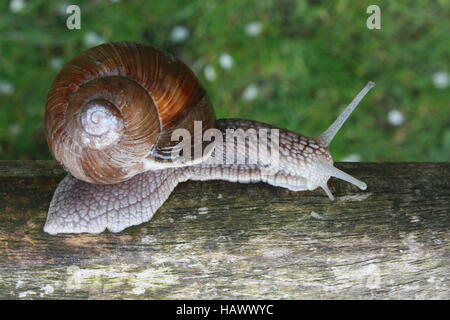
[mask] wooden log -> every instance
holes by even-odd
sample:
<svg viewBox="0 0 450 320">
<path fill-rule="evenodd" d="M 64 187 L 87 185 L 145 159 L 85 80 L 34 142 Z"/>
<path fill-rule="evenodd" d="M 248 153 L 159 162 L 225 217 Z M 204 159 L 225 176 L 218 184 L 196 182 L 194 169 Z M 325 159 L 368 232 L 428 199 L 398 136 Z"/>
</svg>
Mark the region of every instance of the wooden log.
<svg viewBox="0 0 450 320">
<path fill-rule="evenodd" d="M 346 183 L 333 179 L 330 186 L 337 199 L 331 203 L 321 190 L 297 193 L 263 184 L 236 184 L 225 182 L 187 182 L 180 185 L 151 221 L 116 234 L 112 233 L 50 236 L 42 231 L 50 198 L 64 173 L 53 161 L 1 161 L 0 169 L 0 299 L 50 299 L 54 298 L 127 299 L 333 299 L 449 299 L 450 253 L 449 249 L 450 163 L 341 163 L 336 166 L 368 183 L 368 190 L 363 192 Z"/>
</svg>

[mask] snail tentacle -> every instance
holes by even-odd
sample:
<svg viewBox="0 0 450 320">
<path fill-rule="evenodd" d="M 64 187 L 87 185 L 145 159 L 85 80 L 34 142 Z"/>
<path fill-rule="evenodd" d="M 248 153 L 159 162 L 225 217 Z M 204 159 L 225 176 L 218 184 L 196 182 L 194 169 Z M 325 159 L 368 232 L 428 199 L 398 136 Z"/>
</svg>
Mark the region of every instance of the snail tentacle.
<svg viewBox="0 0 450 320">
<path fill-rule="evenodd" d="M 321 134 L 318 138 L 322 140 L 327 147 L 330 145 L 333 139 L 338 132 L 342 126 L 347 120 L 367 93 L 375 86 L 375 82 L 369 81 L 366 85 L 357 95 L 338 117 L 329 127 L 326 131 Z"/>
</svg>

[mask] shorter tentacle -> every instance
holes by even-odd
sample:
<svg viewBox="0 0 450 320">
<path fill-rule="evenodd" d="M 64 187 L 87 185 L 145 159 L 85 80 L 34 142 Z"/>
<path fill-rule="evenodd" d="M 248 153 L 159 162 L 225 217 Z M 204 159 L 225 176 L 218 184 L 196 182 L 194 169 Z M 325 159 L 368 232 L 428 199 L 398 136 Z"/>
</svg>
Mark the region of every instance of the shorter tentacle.
<svg viewBox="0 0 450 320">
<path fill-rule="evenodd" d="M 327 195 L 331 201 L 334 201 L 335 199 L 328 186 L 327 183 L 325 183 L 320 186 L 324 191 Z"/>
<path fill-rule="evenodd" d="M 331 176 L 348 182 L 356 186 L 362 190 L 366 190 L 367 189 L 367 185 L 363 182 L 346 173 L 331 165 L 322 161 L 318 161 L 315 165 L 319 173 L 326 176 Z"/>
</svg>

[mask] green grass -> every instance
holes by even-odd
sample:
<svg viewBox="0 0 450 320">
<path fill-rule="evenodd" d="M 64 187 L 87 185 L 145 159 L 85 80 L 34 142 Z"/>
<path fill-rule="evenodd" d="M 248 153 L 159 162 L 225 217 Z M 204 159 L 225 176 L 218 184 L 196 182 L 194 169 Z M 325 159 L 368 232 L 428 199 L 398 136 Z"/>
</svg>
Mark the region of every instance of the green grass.
<svg viewBox="0 0 450 320">
<path fill-rule="evenodd" d="M 66 62 L 90 46 L 85 43 L 85 35 L 92 31 L 107 41 L 129 40 L 150 44 L 173 53 L 193 68 L 211 97 L 218 117 L 239 117 L 266 122 L 312 136 L 320 134 L 369 79 L 378 84 L 366 98 L 332 144 L 331 151 L 337 161 L 351 154 L 358 153 L 363 161 L 448 161 L 450 157 L 450 89 L 435 87 L 432 76 L 437 72 L 450 73 L 449 1 L 347 1 L 267 1 L 219 0 L 197 1 L 124 1 L 113 3 L 109 1 L 27 1 L 23 11 L 12 13 L 7 0 L 0 3 L 0 82 L 7 82 L 14 87 L 14 93 L 0 95 L 0 159 L 51 159 L 43 133 L 43 117 L 46 94 L 57 72 L 51 65 L 56 58 Z M 65 25 L 66 13 L 60 13 L 63 3 L 79 4 L 82 12 L 82 30 L 67 30 Z M 366 7 L 377 3 L 381 8 L 382 30 L 366 29 Z M 171 40 L 171 32 L 176 25 L 186 26 L 190 32 L 189 38 L 177 44 Z M 406 120 L 397 127 L 389 124 L 386 113 L 393 109 L 401 110 Z M 245 25 L 258 20 L 262 25 L 262 33 L 251 38 L 245 31 Z M 219 55 L 229 53 L 235 62 L 229 70 L 219 67 Z M 243 92 L 251 83 L 258 88 L 258 97 L 249 101 L 243 99 Z M 204 78 L 205 65 L 213 65 L 217 78 L 212 82 Z"/>
</svg>

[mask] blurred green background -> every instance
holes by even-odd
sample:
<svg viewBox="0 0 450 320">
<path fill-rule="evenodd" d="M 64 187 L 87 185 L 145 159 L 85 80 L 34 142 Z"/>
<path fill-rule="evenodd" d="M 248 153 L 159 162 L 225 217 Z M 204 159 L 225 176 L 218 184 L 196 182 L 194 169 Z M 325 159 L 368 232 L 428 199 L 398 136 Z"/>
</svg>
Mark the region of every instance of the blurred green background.
<svg viewBox="0 0 450 320">
<path fill-rule="evenodd" d="M 81 52 L 102 42 L 124 40 L 147 43 L 173 53 L 192 68 L 210 95 L 218 117 L 238 117 L 262 121 L 312 136 L 320 134 L 332 122 L 342 109 L 370 79 L 378 84 L 369 94 L 331 145 L 332 153 L 337 161 L 448 161 L 450 157 L 450 92 L 449 81 L 450 41 L 450 5 L 448 0 L 428 1 L 423 0 L 409 1 L 319 1 L 212 0 L 204 1 L 83 1 L 1 0 L 0 5 L 0 159 L 51 159 L 43 134 L 43 117 L 47 91 L 61 66 Z M 66 25 L 66 9 L 71 3 L 81 6 L 81 30 L 67 30 Z M 366 7 L 375 3 L 381 7 L 381 30 L 369 30 L 366 26 Z"/>
</svg>

